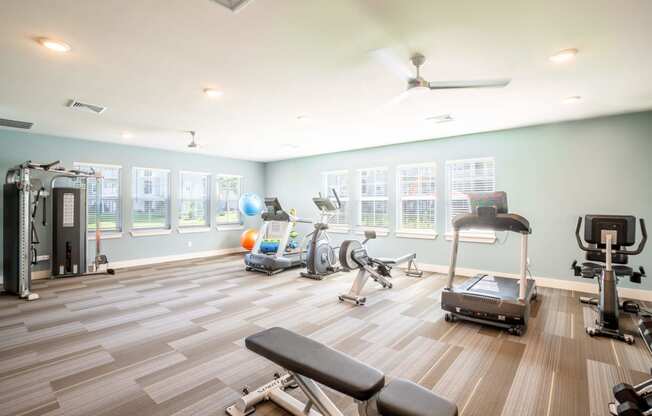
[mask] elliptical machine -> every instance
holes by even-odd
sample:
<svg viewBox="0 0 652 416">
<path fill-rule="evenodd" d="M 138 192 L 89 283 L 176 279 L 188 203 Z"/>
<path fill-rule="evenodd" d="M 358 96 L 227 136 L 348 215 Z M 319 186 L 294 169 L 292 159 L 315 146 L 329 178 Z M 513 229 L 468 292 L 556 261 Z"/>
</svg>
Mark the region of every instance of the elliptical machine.
<svg viewBox="0 0 652 416">
<path fill-rule="evenodd" d="M 641 254 L 648 238 L 644 219 L 640 219 L 640 225 L 642 237 L 636 250 L 630 251 L 623 248 L 634 245 L 635 239 L 636 218 L 632 216 L 608 215 L 586 215 L 585 219 L 584 236 L 585 246 L 580 236 L 582 217 L 578 218 L 575 235 L 580 249 L 587 252 L 586 257 L 588 261 L 579 266 L 577 261 L 573 262 L 571 267 L 575 275 L 591 279 L 599 275 L 599 298 L 579 297 L 582 303 L 597 306 L 599 317 L 596 321 L 596 327 L 586 327 L 587 334 L 591 336 L 604 336 L 624 341 L 629 344 L 634 344 L 633 336 L 623 333 L 619 327 L 619 310 L 636 314 L 640 311 L 640 306 L 632 301 L 620 302 L 617 289 L 618 280 L 623 277 L 628 277 L 632 283 L 640 283 L 645 274 L 644 268 L 640 265 L 638 271 L 634 271 L 631 267 L 627 266 L 629 256 Z"/>
<path fill-rule="evenodd" d="M 331 191 L 335 199 L 336 204 L 328 197 L 323 197 L 319 192 L 319 196 L 313 198 L 313 202 L 320 211 L 320 220 L 314 224 L 314 230 L 304 238 L 310 238 L 307 249 L 307 253 L 305 262 L 306 266 L 306 271 L 301 273 L 302 277 L 310 278 L 316 280 L 322 280 L 327 276 L 340 271 L 336 253 L 339 248 L 331 245 L 327 232 L 329 227 L 328 223 L 331 218 L 336 215 L 341 207 L 341 203 L 336 191 L 333 188 Z"/>
</svg>

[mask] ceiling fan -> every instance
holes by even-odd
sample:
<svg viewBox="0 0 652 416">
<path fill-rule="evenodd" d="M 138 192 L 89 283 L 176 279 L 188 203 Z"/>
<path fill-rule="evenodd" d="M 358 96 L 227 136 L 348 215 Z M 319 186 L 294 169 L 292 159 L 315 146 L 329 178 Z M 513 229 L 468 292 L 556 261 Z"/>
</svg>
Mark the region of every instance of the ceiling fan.
<svg viewBox="0 0 652 416">
<path fill-rule="evenodd" d="M 481 88 L 501 88 L 505 87 L 511 82 L 511 78 L 469 80 L 447 81 L 429 81 L 423 78 L 420 71 L 422 66 L 426 60 L 425 56 L 420 53 L 416 53 L 411 56 L 410 60 L 412 64 L 416 69 L 416 73 L 407 66 L 402 63 L 398 58 L 386 49 L 381 49 L 373 52 L 376 58 L 389 69 L 401 78 L 407 82 L 407 89 L 392 101 L 402 100 L 409 94 L 415 91 L 438 90 L 464 89 Z"/>
</svg>

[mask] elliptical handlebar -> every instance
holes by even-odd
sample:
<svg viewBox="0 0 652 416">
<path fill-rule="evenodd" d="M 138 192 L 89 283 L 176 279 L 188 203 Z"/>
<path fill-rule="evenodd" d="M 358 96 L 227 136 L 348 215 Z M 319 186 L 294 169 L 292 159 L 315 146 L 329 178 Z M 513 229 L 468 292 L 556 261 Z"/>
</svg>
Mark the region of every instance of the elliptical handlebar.
<svg viewBox="0 0 652 416">
<path fill-rule="evenodd" d="M 639 218 L 639 222 L 641 230 L 642 237 L 640 241 L 639 242 L 637 249 L 633 251 L 619 250 L 616 251 L 617 253 L 622 254 L 636 255 L 640 254 L 643 250 L 646 244 L 647 240 L 647 232 L 644 219 L 643 218 Z"/>
<path fill-rule="evenodd" d="M 340 209 L 341 207 L 341 202 L 339 197 L 335 189 L 336 188 L 332 188 L 332 192 L 337 202 L 337 208 Z"/>
<path fill-rule="evenodd" d="M 636 249 L 631 251 L 621 249 L 615 250 L 611 249 L 613 254 L 633 255 L 639 255 L 643 250 L 646 244 L 648 236 L 645 224 L 645 220 L 643 218 L 639 218 L 639 222 L 641 230 L 642 237 Z M 578 219 L 575 233 L 577 242 L 581 250 L 588 252 L 603 253 L 605 249 L 589 247 L 583 244 L 582 238 L 580 236 L 580 230 L 582 222 L 582 218 L 581 215 Z"/>
<path fill-rule="evenodd" d="M 580 231 L 582 222 L 582 218 L 581 215 L 578 219 L 576 227 L 575 234 L 578 245 L 579 246 L 581 250 L 588 252 L 596 252 L 600 253 L 602 251 L 599 249 L 595 248 L 591 248 L 583 244 L 583 240 L 580 236 Z"/>
</svg>

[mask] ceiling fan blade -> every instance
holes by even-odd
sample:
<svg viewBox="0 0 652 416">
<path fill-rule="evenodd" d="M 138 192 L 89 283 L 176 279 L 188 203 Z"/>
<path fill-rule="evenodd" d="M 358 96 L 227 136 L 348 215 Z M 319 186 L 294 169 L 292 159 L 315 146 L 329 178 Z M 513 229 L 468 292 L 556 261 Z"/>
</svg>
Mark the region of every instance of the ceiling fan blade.
<svg viewBox="0 0 652 416">
<path fill-rule="evenodd" d="M 386 103 L 383 106 L 383 108 L 389 108 L 399 104 L 405 100 L 409 96 L 409 92 L 408 91 L 404 91 L 391 99 Z"/>
<path fill-rule="evenodd" d="M 490 80 L 477 80 L 455 81 L 445 81 L 429 82 L 428 84 L 430 89 L 434 90 L 451 89 L 459 89 L 482 88 L 502 88 L 507 86 L 511 81 L 511 79 L 492 79 Z"/>
<path fill-rule="evenodd" d="M 414 71 L 407 65 L 389 48 L 383 48 L 381 49 L 377 49 L 370 52 L 371 55 L 391 72 L 396 76 L 403 80 L 414 78 Z"/>
<path fill-rule="evenodd" d="M 409 96 L 408 91 L 405 91 L 395 96 L 383 104 L 376 108 L 373 112 L 376 113 L 383 113 L 390 110 L 405 100 Z"/>
</svg>

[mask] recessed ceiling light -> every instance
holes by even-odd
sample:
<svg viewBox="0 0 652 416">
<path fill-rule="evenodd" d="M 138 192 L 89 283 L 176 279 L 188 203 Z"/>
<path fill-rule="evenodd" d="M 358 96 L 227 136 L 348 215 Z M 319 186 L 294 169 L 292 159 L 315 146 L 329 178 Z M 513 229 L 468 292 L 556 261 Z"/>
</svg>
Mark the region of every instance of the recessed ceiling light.
<svg viewBox="0 0 652 416">
<path fill-rule="evenodd" d="M 133 134 L 132 133 L 127 131 L 123 131 L 121 134 L 121 137 L 124 139 L 129 139 L 133 138 Z"/>
<path fill-rule="evenodd" d="M 568 62 L 574 59 L 578 53 L 578 49 L 572 48 L 561 50 L 549 57 L 549 60 L 555 63 L 563 63 Z"/>
<path fill-rule="evenodd" d="M 71 50 L 71 46 L 64 42 L 43 37 L 36 40 L 43 46 L 51 50 L 61 53 L 65 53 Z"/>
<path fill-rule="evenodd" d="M 570 96 L 563 99 L 563 103 L 568 104 L 572 104 L 577 103 L 582 100 L 581 96 Z"/>
<path fill-rule="evenodd" d="M 202 91 L 204 91 L 205 95 L 211 98 L 218 98 L 222 96 L 223 94 L 223 92 L 213 88 L 206 88 Z"/>
<path fill-rule="evenodd" d="M 286 143 L 281 145 L 282 148 L 290 150 L 295 150 L 299 148 L 300 146 L 296 144 Z"/>
<path fill-rule="evenodd" d="M 454 118 L 449 114 L 442 114 L 444 115 L 439 115 L 426 117 L 426 121 L 434 122 L 438 124 L 443 123 L 450 122 L 454 121 Z"/>
</svg>

